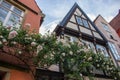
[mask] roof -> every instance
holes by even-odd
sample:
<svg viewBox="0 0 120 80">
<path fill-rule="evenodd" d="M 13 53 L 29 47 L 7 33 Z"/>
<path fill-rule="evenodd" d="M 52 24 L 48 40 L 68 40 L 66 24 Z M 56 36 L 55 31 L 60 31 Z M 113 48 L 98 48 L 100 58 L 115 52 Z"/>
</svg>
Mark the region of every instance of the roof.
<svg viewBox="0 0 120 80">
<path fill-rule="evenodd" d="M 93 24 L 93 26 L 96 30 L 103 38 L 106 42 L 107 40 L 104 36 L 99 30 L 96 26 L 90 19 L 86 14 L 79 6 L 76 2 L 67 14 L 63 19 L 60 24 L 57 25 L 59 26 L 56 27 L 54 31 L 55 31 L 60 28 L 57 27 L 66 27 L 64 26 L 67 24 L 67 20 L 70 19 L 71 16 L 75 11 L 77 7 L 82 13 L 83 15 L 84 13 L 84 15 L 88 20 L 91 24 L 92 26 Z"/>
</svg>

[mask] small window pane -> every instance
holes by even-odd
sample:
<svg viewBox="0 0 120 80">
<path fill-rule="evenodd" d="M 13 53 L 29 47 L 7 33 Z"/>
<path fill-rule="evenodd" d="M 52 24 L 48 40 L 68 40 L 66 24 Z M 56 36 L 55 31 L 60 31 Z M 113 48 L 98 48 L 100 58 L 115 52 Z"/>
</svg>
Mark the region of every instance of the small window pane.
<svg viewBox="0 0 120 80">
<path fill-rule="evenodd" d="M 5 19 L 8 13 L 9 12 L 5 9 L 1 7 L 0 8 L 0 21 L 4 22 Z"/>
<path fill-rule="evenodd" d="M 108 26 L 107 25 L 107 24 L 102 23 L 103 27 L 106 31 L 111 32 Z"/>
<path fill-rule="evenodd" d="M 83 25 L 82 20 L 81 18 L 76 16 L 77 22 L 79 25 Z"/>
<path fill-rule="evenodd" d="M 20 24 L 20 17 L 17 15 L 12 13 L 7 23 L 8 26 L 11 26 L 20 27 L 16 25 Z"/>
<path fill-rule="evenodd" d="M 10 4 L 5 1 L 4 1 L 0 4 L 3 4 L 1 5 L 9 9 L 11 8 L 11 4 Z"/>
<path fill-rule="evenodd" d="M 76 37 L 71 36 L 71 42 L 77 42 L 78 40 L 78 38 Z"/>
<path fill-rule="evenodd" d="M 96 47 L 98 52 L 102 53 L 105 57 L 109 57 L 108 53 L 105 47 L 101 45 L 98 45 L 97 43 Z"/>
<path fill-rule="evenodd" d="M 87 20 L 83 19 L 82 18 L 83 22 L 83 25 L 88 28 L 89 28 L 89 26 Z"/>
<path fill-rule="evenodd" d="M 91 49 L 95 54 L 96 52 L 95 47 L 93 43 L 85 40 L 82 40 L 82 42 L 86 48 L 87 47 L 89 49 Z"/>
<path fill-rule="evenodd" d="M 22 14 L 22 10 L 16 8 L 15 7 L 13 11 L 18 14 L 21 15 Z"/>
<path fill-rule="evenodd" d="M 114 56 L 117 60 L 120 60 L 120 56 L 114 44 L 109 42 L 110 43 L 108 43 L 111 50 Z"/>
</svg>

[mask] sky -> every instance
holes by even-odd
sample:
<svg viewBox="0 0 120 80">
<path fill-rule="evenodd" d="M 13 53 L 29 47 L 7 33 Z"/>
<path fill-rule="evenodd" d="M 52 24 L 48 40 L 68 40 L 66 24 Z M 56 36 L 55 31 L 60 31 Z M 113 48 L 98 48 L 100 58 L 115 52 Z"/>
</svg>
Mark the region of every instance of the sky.
<svg viewBox="0 0 120 80">
<path fill-rule="evenodd" d="M 43 34 L 46 27 L 45 26 L 56 21 L 56 20 L 59 21 L 57 20 L 62 20 L 68 12 L 72 7 L 74 4 L 76 2 L 88 16 L 92 21 L 96 18 L 99 14 L 105 18 L 108 22 L 112 20 L 111 19 L 117 15 L 120 8 L 120 0 L 36 0 L 37 3 L 40 8 L 45 15 L 44 21 L 41 27 L 40 28 L 40 33 L 42 33 Z"/>
</svg>

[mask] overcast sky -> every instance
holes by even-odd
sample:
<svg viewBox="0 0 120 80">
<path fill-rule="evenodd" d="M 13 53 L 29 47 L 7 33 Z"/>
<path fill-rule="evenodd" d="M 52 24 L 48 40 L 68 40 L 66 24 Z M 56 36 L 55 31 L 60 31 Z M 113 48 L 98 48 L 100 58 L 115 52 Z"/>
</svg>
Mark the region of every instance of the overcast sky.
<svg viewBox="0 0 120 80">
<path fill-rule="evenodd" d="M 40 8 L 45 15 L 45 18 L 41 28 L 41 31 L 39 32 L 43 32 L 44 30 L 44 25 L 46 25 L 56 20 L 60 20 L 64 17 L 74 4 L 76 2 L 88 16 L 92 21 L 100 14 L 102 16 L 109 22 L 111 19 L 117 15 L 120 8 L 120 0 L 36 0 L 37 3 Z"/>
</svg>

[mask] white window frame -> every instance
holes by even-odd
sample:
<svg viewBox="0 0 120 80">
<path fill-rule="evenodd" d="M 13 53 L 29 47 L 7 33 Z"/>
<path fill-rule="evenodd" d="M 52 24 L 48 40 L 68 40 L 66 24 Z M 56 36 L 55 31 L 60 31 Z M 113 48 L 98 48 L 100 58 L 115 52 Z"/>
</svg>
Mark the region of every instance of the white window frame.
<svg viewBox="0 0 120 80">
<path fill-rule="evenodd" d="M 22 21 L 24 14 L 23 10 L 21 14 L 22 15 L 19 15 L 13 12 L 13 9 L 14 11 L 15 6 L 11 4 L 11 8 L 8 10 L 6 11 L 8 11 L 7 16 L 6 16 L 4 21 L 3 22 L 3 26 L 6 26 L 8 21 L 9 21 L 9 19 L 12 14 L 13 13 L 19 16 L 20 16 L 20 21 Z M 0 3 L 0 4 L 4 1 L 8 3 L 9 5 L 10 3 L 5 0 L 1 0 Z M 4 7 L 3 6 L 3 8 L 4 8 Z M 17 7 L 16 6 L 16 8 L 17 8 Z M 18 7 L 18 9 L 19 9 L 19 8 Z M 10 26 L 11 26 L 11 25 L 10 24 Z M 17 26 L 16 25 L 16 27 L 17 27 Z"/>
<path fill-rule="evenodd" d="M 89 28 L 89 25 L 87 20 L 86 19 L 82 19 L 83 23 L 83 26 L 87 28 Z"/>
<path fill-rule="evenodd" d="M 83 22 L 81 17 L 77 16 L 76 17 L 77 23 L 82 26 L 83 26 Z"/>
<path fill-rule="evenodd" d="M 116 60 L 120 60 L 120 55 L 117 50 L 117 49 L 114 43 L 108 42 L 109 47 Z"/>
</svg>

